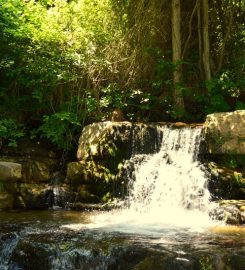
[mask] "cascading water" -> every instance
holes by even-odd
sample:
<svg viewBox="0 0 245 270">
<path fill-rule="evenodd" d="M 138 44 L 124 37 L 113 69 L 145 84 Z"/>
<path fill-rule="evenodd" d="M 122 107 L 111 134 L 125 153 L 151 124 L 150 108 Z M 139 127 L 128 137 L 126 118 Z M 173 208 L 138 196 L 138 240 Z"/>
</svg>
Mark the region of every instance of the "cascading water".
<svg viewBox="0 0 245 270">
<path fill-rule="evenodd" d="M 210 202 L 210 194 L 207 188 L 207 177 L 201 164 L 198 160 L 199 149 L 202 138 L 202 127 L 173 129 L 166 126 L 158 131 L 163 134 L 158 138 L 162 138 L 161 148 L 157 153 L 150 155 L 145 155 L 135 154 L 131 159 L 134 163 L 135 170 L 133 179 L 129 180 L 129 196 L 124 202 L 122 209 L 98 215 L 93 218 L 92 223 L 88 225 L 92 228 L 96 228 L 101 227 L 123 231 L 148 233 L 159 232 L 164 228 L 174 227 L 197 228 L 206 226 L 210 226 L 211 222 L 209 215 L 212 205 Z"/>
<path fill-rule="evenodd" d="M 160 220 L 173 225 L 179 223 L 187 225 L 190 221 L 187 217 L 194 214 L 195 218 L 192 222 L 196 222 L 198 214 L 198 223 L 202 218 L 208 217 L 208 213 L 210 208 L 210 194 L 206 186 L 207 178 L 201 165 L 197 160 L 200 144 L 202 137 L 202 128 L 192 128 L 172 129 L 165 127 L 163 131 L 162 145 L 160 151 L 155 154 L 141 157 L 142 162 L 135 165 L 135 180 L 132 184 L 132 188 L 128 200 L 129 210 L 144 215 L 152 220 Z"/>
<path fill-rule="evenodd" d="M 244 233 L 235 230 L 233 234 L 219 235 L 205 229 L 213 224 L 209 218 L 209 211 L 211 206 L 209 193 L 206 187 L 207 178 L 201 164 L 198 160 L 200 142 L 202 138 L 202 128 L 191 128 L 173 129 L 166 127 L 160 129 L 156 140 L 161 140 L 161 146 L 159 150 L 160 143 L 155 141 L 157 153 L 150 155 L 141 155 L 138 143 L 133 151 L 134 155 L 125 165 L 129 164 L 128 168 L 132 169 L 132 163 L 135 170 L 128 170 L 125 174 L 129 178 L 129 186 L 128 195 L 119 209 L 103 213 L 96 211 L 89 212 L 51 211 L 37 211 L 0 213 L 0 270 L 48 269 L 52 270 L 91 269 L 106 270 L 113 269 L 117 270 L 122 269 L 164 269 L 168 270 L 179 269 L 185 270 L 208 269 L 226 269 L 237 270 L 244 269 Z M 54 190 L 54 204 L 60 205 L 59 199 L 62 194 L 62 189 Z M 83 229 L 79 233 L 75 230 Z"/>
</svg>

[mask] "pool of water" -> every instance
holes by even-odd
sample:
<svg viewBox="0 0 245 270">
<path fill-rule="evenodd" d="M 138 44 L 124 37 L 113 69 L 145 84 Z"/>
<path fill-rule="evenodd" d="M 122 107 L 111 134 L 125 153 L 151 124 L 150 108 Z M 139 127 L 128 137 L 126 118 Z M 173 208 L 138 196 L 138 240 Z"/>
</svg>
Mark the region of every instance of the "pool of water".
<svg viewBox="0 0 245 270">
<path fill-rule="evenodd" d="M 5 212 L 0 212 L 0 270 L 50 269 L 54 270 L 61 269 L 67 270 L 71 269 L 118 270 L 130 269 L 141 270 L 155 270 L 159 269 L 168 270 L 193 270 L 197 269 L 204 270 L 224 269 L 231 270 L 245 270 L 245 227 L 221 226 L 214 226 L 197 230 L 192 230 L 182 226 L 178 227 L 164 226 L 150 230 L 148 225 L 148 231 L 141 230 L 140 224 L 135 225 L 133 230 L 124 230 L 118 226 L 113 226 L 109 224 L 105 226 L 93 226 L 93 220 L 102 214 L 98 212 L 78 212 L 59 210 L 51 210 L 47 211 Z"/>
</svg>

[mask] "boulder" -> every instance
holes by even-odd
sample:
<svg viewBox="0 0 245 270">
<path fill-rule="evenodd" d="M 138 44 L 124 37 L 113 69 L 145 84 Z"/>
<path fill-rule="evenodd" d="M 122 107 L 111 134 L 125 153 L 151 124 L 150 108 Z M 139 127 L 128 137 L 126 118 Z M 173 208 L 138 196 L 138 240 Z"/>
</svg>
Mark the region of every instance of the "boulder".
<svg viewBox="0 0 245 270">
<path fill-rule="evenodd" d="M 6 182 L 0 182 L 0 210 L 10 210 L 14 208 L 22 209 L 25 208 L 25 205 L 22 198 L 19 193 L 19 183 L 17 182 L 10 182 L 4 181 Z"/>
<path fill-rule="evenodd" d="M 54 208 L 58 207 L 65 208 L 71 203 L 75 202 L 75 201 L 77 197 L 77 192 L 74 192 L 71 188 L 70 186 L 63 184 L 64 185 L 60 185 L 50 186 L 50 190 L 51 189 L 53 194 L 52 207 Z"/>
<path fill-rule="evenodd" d="M 71 162 L 67 164 L 67 178 L 70 183 L 83 183 L 88 181 L 89 179 L 89 173 L 88 166 L 83 162 L 79 161 L 77 162 Z"/>
<path fill-rule="evenodd" d="M 96 123 L 86 126 L 83 130 L 79 140 L 79 144 L 77 154 L 77 160 L 84 160 L 90 156 L 98 157 L 105 156 L 118 156 L 120 149 L 122 158 L 128 159 L 132 154 L 132 152 L 146 153 L 152 153 L 160 148 L 160 140 L 158 140 L 158 136 L 161 136 L 161 132 L 159 130 L 159 124 L 149 124 L 125 122 L 112 122 L 108 121 L 106 122 L 102 122 Z"/>
<path fill-rule="evenodd" d="M 213 162 L 209 162 L 208 165 L 208 169 L 210 173 L 210 179 L 208 185 L 208 187 L 214 199 L 237 199 L 237 200 L 245 198 L 245 177 L 244 173 L 221 166 Z"/>
<path fill-rule="evenodd" d="M 17 148 L 5 146 L 1 149 L 0 162 L 4 162 L 15 163 L 21 164 L 22 167 L 21 172 L 21 177 L 20 182 L 31 183 L 49 182 L 51 176 L 53 172 L 57 171 L 58 167 L 58 158 L 56 154 L 52 151 L 43 143 L 37 141 L 27 140 L 23 140 L 18 143 Z"/>
<path fill-rule="evenodd" d="M 0 162 L 0 181 L 16 181 L 20 179 L 21 179 L 22 173 L 21 175 L 22 168 L 21 164 L 12 162 Z"/>
<path fill-rule="evenodd" d="M 68 181 L 72 184 L 81 184 L 88 183 L 93 184 L 98 182 L 99 181 L 107 183 L 113 181 L 115 178 L 115 176 L 110 170 L 107 166 L 103 165 L 103 160 L 100 162 L 96 162 L 92 160 L 88 160 L 88 161 L 84 162 L 86 161 L 71 162 L 67 164 L 67 177 Z"/>
<path fill-rule="evenodd" d="M 206 140 L 208 148 L 208 152 L 211 154 L 228 154 L 245 155 L 245 110 L 238 110 L 238 111 L 222 113 L 216 113 L 208 115 L 206 119 L 205 126 L 205 132 Z"/>
<path fill-rule="evenodd" d="M 31 157 L 7 156 L 0 156 L 0 162 L 3 162 L 16 163 L 20 164 L 22 168 L 21 171 L 22 171 L 20 180 L 21 182 L 30 183 L 49 182 L 51 176 L 52 176 L 53 172 L 57 171 L 58 164 L 58 160 L 51 159 L 47 158 Z"/>
<path fill-rule="evenodd" d="M 14 205 L 14 198 L 13 194 L 11 194 L 5 191 L 1 191 L 0 189 L 0 210 L 8 210 L 13 209 Z"/>
<path fill-rule="evenodd" d="M 216 209 L 215 208 L 211 214 L 215 219 L 221 220 L 225 222 L 226 224 L 237 225 L 244 225 L 245 223 L 245 200 L 221 200 L 220 202 L 219 200 L 219 205 Z"/>
<path fill-rule="evenodd" d="M 125 184 L 120 177 L 121 173 L 121 168 L 126 160 L 130 159 L 131 155 L 139 153 L 144 154 L 153 153 L 159 149 L 161 145 L 162 132 L 160 127 L 164 124 L 150 124 L 123 122 L 104 122 L 96 123 L 86 126 L 83 130 L 79 140 L 79 144 L 77 154 L 77 162 L 68 163 L 67 168 L 67 176 L 66 183 L 73 185 L 80 186 L 85 184 L 94 186 L 91 191 L 79 190 L 77 198 L 80 202 L 96 202 L 99 200 L 104 202 L 110 199 L 112 194 L 121 194 L 122 186 L 125 190 Z"/>
<path fill-rule="evenodd" d="M 22 199 L 24 204 L 24 208 L 29 209 L 46 209 L 52 206 L 53 204 L 53 191 L 51 187 L 47 185 L 41 184 L 26 184 L 24 183 L 19 185 L 19 190 L 18 188 L 19 195 Z"/>
</svg>

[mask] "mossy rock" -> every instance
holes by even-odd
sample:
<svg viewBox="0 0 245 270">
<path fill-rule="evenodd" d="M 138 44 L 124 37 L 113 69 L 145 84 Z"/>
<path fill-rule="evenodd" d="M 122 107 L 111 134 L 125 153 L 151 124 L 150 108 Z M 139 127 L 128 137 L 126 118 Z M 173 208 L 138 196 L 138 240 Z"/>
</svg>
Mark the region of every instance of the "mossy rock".
<svg viewBox="0 0 245 270">
<path fill-rule="evenodd" d="M 13 181 L 17 181 L 21 179 L 22 173 L 22 168 L 21 164 L 12 162 L 0 161 L 0 181 L 8 181 L 6 182 Z"/>
<path fill-rule="evenodd" d="M 211 175 L 210 180 L 208 184 L 209 189 L 211 193 L 215 199 L 219 198 L 226 199 L 243 199 L 245 196 L 245 175 L 241 172 L 234 170 L 221 166 L 220 166 L 213 162 L 210 162 L 208 165 Z"/>
<path fill-rule="evenodd" d="M 96 158 L 102 158 L 106 156 L 110 156 L 117 157 L 118 153 L 117 151 L 122 154 L 121 158 L 127 159 L 131 158 L 132 152 L 138 151 L 142 153 L 152 153 L 157 150 L 160 146 L 157 142 L 152 144 L 156 139 L 159 131 L 158 128 L 161 124 L 150 124 L 123 122 L 106 122 L 96 123 L 86 126 L 82 132 L 79 140 L 79 144 L 77 154 L 77 159 L 82 160 L 91 159 L 91 157 Z M 134 140 L 134 144 L 132 143 Z"/>
<path fill-rule="evenodd" d="M 13 194 L 6 192 L 0 192 L 0 210 L 10 210 L 14 208 L 14 199 L 15 201 Z"/>
<path fill-rule="evenodd" d="M 215 209 L 214 210 L 212 214 L 215 219 L 221 220 L 228 224 L 235 225 L 241 225 L 245 224 L 245 200 L 222 200 L 218 202 L 219 206 Z"/>
<path fill-rule="evenodd" d="M 88 183 L 92 184 L 97 183 L 108 183 L 114 180 L 115 179 L 115 175 L 110 172 L 110 170 L 101 164 L 94 161 L 90 161 L 84 162 L 79 161 L 77 162 L 72 162 L 67 164 L 67 179 L 70 180 L 71 184 L 84 184 Z"/>
<path fill-rule="evenodd" d="M 81 202 L 82 203 L 99 203 L 100 201 L 100 200 L 96 195 L 89 193 L 91 192 L 81 190 L 78 194 L 76 200 L 77 201 Z"/>
<path fill-rule="evenodd" d="M 208 150 L 210 154 L 234 154 L 245 155 L 245 110 L 238 110 L 238 111 L 222 113 L 216 113 L 208 115 L 206 119 L 205 126 L 206 126 L 205 131 L 207 144 L 208 146 Z"/>
<path fill-rule="evenodd" d="M 53 202 L 53 192 L 49 185 L 41 184 L 20 184 L 19 189 L 19 193 L 23 200 L 27 209 L 46 209 L 52 206 Z"/>
</svg>

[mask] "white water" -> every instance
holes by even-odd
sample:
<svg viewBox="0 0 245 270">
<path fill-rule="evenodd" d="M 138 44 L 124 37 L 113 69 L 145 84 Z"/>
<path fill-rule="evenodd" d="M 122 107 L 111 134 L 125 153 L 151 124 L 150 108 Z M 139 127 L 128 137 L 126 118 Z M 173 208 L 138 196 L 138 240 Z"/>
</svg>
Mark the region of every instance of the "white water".
<svg viewBox="0 0 245 270">
<path fill-rule="evenodd" d="M 86 225 L 87 228 L 102 228 L 106 230 L 113 230 L 134 233 L 161 234 L 167 231 L 171 228 L 171 231 L 177 230 L 182 227 L 185 230 L 199 230 L 211 226 L 212 222 L 209 217 L 209 212 L 213 206 L 210 202 L 210 194 L 206 186 L 208 180 L 202 167 L 197 159 L 201 138 L 202 140 L 201 128 L 191 128 L 171 129 L 166 127 L 161 131 L 163 132 L 162 145 L 159 152 L 152 155 L 136 155 L 131 158 L 135 161 L 140 160 L 142 161 L 135 165 L 135 180 L 131 180 L 129 187 L 130 189 L 129 196 L 124 207 L 120 210 L 116 210 L 93 216 L 90 224 Z M 75 229 L 79 229 L 85 225 L 70 225 L 69 228 Z"/>
</svg>

